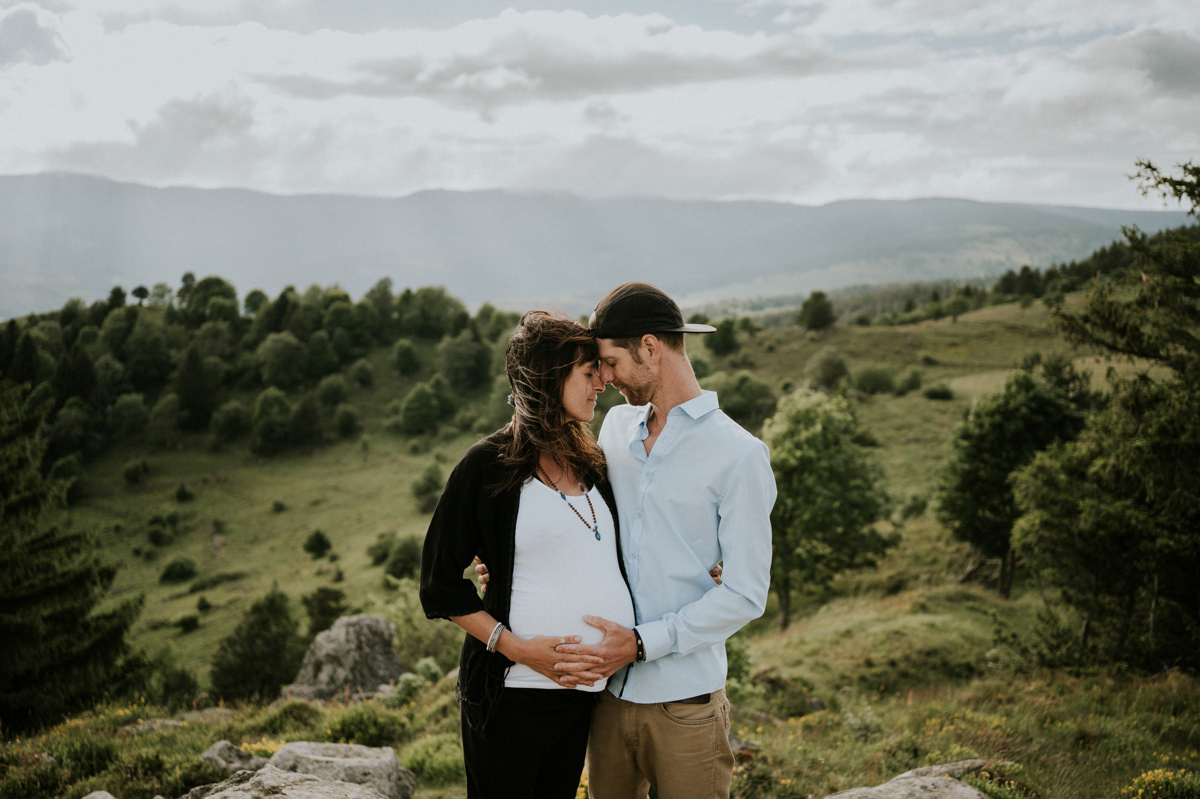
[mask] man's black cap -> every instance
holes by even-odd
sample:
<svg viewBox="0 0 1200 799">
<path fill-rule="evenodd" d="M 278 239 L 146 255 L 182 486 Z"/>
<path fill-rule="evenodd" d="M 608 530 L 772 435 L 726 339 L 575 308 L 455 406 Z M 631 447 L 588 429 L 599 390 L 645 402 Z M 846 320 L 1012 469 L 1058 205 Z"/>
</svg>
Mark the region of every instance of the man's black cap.
<svg viewBox="0 0 1200 799">
<path fill-rule="evenodd" d="M 679 306 L 664 292 L 651 284 L 640 282 L 626 282 L 611 290 L 597 305 L 590 321 L 591 332 L 598 338 L 626 338 L 639 337 L 645 334 L 672 332 L 705 333 L 715 332 L 716 328 L 706 324 L 685 324 Z"/>
</svg>

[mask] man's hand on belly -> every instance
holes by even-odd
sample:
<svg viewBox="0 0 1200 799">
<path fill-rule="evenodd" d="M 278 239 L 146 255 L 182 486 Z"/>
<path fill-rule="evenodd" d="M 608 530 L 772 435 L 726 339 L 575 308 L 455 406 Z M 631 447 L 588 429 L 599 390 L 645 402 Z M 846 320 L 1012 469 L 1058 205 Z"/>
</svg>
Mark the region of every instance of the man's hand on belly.
<svg viewBox="0 0 1200 799">
<path fill-rule="evenodd" d="M 586 623 L 601 630 L 604 638 L 596 645 L 572 644 L 560 644 L 554 649 L 565 656 L 578 656 L 573 659 L 559 661 L 555 666 L 555 670 L 569 672 L 558 681 L 563 685 L 576 683 L 578 679 L 574 672 L 584 671 L 607 678 L 636 659 L 637 650 L 636 639 L 633 631 L 606 619 L 595 616 L 583 616 Z M 593 658 L 599 658 L 601 662 L 596 662 Z"/>
</svg>

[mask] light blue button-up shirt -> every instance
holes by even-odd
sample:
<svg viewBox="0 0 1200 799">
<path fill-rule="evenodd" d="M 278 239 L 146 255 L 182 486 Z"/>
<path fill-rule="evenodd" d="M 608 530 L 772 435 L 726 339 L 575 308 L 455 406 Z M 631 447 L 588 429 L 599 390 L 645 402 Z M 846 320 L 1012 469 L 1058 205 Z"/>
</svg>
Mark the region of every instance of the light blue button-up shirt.
<svg viewBox="0 0 1200 799">
<path fill-rule="evenodd" d="M 777 494 L 767 447 L 719 410 L 716 393 L 709 391 L 668 411 L 666 423 L 648 455 L 645 449 L 649 406 L 616 406 L 608 412 L 599 435 L 618 509 L 622 549 L 633 598 L 638 630 L 646 649 L 646 662 L 630 664 L 624 677 L 609 680 L 609 691 L 636 703 L 666 702 L 715 691 L 724 686 L 727 667 L 724 640 L 765 610 L 769 585 L 771 554 L 770 512 Z M 722 585 L 715 585 L 708 571 L 723 561 Z"/>
</svg>

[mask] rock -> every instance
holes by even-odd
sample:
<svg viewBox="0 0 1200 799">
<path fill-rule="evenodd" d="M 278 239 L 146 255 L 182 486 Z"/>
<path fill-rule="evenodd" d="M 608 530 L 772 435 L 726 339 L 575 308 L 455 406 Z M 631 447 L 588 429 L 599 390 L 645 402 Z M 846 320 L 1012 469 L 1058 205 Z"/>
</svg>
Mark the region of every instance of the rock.
<svg viewBox="0 0 1200 799">
<path fill-rule="evenodd" d="M 144 721 L 134 724 L 122 726 L 117 731 L 119 735 L 140 734 L 157 731 L 163 729 L 183 727 L 183 722 L 174 720 L 156 718 Z"/>
<path fill-rule="evenodd" d="M 235 717 L 237 712 L 229 708 L 221 707 L 212 707 L 201 710 L 190 711 L 179 714 L 176 719 L 186 722 L 195 720 L 215 719 L 225 719 Z"/>
<path fill-rule="evenodd" d="M 878 786 L 867 788 L 856 788 L 829 795 L 826 799 L 988 799 L 986 795 L 974 788 L 950 777 L 923 776 L 925 777 L 914 777 L 895 778 Z"/>
<path fill-rule="evenodd" d="M 917 768 L 899 775 L 895 779 L 928 776 L 947 776 L 957 779 L 969 774 L 977 774 L 985 770 L 992 771 L 1014 767 L 1016 764 L 1010 761 L 996 762 L 979 759 L 971 759 L 951 763 Z"/>
<path fill-rule="evenodd" d="M 394 625 L 377 616 L 360 615 L 339 618 L 331 628 L 319 634 L 307 651 L 294 684 L 283 687 L 282 696 L 309 699 L 328 699 L 343 693 L 370 695 L 380 683 L 389 683 L 405 671 L 391 646 L 396 631 Z"/>
<path fill-rule="evenodd" d="M 86 795 L 82 799 L 117 799 L 110 793 L 103 790 L 97 790 Z"/>
<path fill-rule="evenodd" d="M 269 799 L 276 797 L 291 799 L 385 799 L 382 794 L 370 787 L 342 782 L 324 780 L 312 775 L 283 771 L 268 765 L 258 772 L 241 771 L 221 783 L 194 788 L 182 799 Z"/>
<path fill-rule="evenodd" d="M 222 740 L 215 743 L 202 753 L 200 757 L 205 762 L 223 771 L 227 774 L 232 775 L 241 770 L 257 771 L 266 765 L 268 761 L 260 756 L 255 756 L 235 746 L 227 740 Z"/>
<path fill-rule="evenodd" d="M 410 771 L 401 767 L 392 749 L 388 747 L 375 748 L 351 744 L 292 742 L 284 745 L 270 759 L 269 766 L 287 771 L 313 775 L 325 779 L 370 786 L 388 799 L 410 799 L 415 791 L 416 779 Z"/>
</svg>

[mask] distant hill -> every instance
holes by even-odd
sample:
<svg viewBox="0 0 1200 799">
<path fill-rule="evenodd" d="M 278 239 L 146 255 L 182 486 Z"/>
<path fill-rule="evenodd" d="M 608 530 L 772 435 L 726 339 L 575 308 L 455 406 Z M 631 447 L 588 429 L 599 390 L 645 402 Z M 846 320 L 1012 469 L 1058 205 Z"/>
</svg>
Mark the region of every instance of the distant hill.
<svg viewBox="0 0 1200 799">
<path fill-rule="evenodd" d="M 657 283 L 688 305 L 730 297 L 768 296 L 855 284 L 994 275 L 1026 263 L 1037 266 L 1080 258 L 1121 236 L 1121 225 L 1135 225 L 1150 232 L 1187 223 L 1183 212 L 1144 212 L 935 199 L 903 201 L 847 201 L 816 207 L 766 202 L 722 202 L 645 199 L 586 200 L 566 195 L 430 191 L 394 199 L 325 195 L 279 196 L 238 189 L 151 188 L 68 173 L 0 177 L 0 318 L 57 308 L 72 295 L 89 301 L 107 296 L 110 287 L 177 283 L 182 273 L 218 274 L 232 281 L 242 293 L 258 287 L 274 296 L 284 285 L 339 284 L 357 298 L 381 277 L 391 277 L 397 287 L 441 284 L 472 306 L 485 301 L 516 311 L 539 303 L 583 313 L 613 283 L 636 278 Z"/>
</svg>

